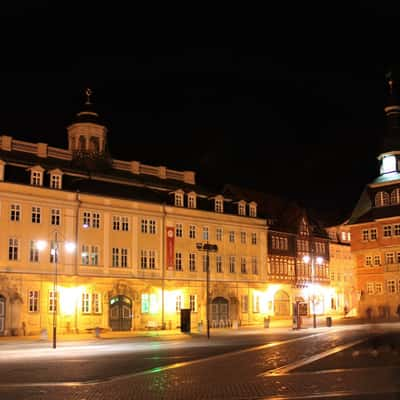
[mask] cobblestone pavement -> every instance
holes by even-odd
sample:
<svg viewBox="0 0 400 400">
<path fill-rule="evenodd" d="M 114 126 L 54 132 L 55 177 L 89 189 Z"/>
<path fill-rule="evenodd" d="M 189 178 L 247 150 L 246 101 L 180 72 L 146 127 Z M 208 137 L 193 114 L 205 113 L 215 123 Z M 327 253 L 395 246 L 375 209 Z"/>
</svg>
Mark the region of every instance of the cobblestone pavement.
<svg viewBox="0 0 400 400">
<path fill-rule="evenodd" d="M 273 398 L 277 399 L 302 398 L 321 398 L 328 394 L 339 398 L 349 393 L 360 394 L 367 393 L 379 399 L 385 391 L 385 399 L 400 392 L 400 368 L 367 368 L 294 373 L 264 376 L 266 371 L 274 369 L 327 350 L 339 345 L 353 341 L 365 336 L 367 332 L 361 329 L 352 329 L 344 332 L 334 331 L 319 333 L 303 338 L 299 338 L 280 343 L 274 343 L 225 355 L 217 356 L 203 360 L 179 364 L 175 366 L 113 379 L 109 381 L 78 385 L 71 385 L 27 387 L 0 387 L 0 400 L 41 399 L 67 400 L 136 399 L 255 399 Z"/>
</svg>

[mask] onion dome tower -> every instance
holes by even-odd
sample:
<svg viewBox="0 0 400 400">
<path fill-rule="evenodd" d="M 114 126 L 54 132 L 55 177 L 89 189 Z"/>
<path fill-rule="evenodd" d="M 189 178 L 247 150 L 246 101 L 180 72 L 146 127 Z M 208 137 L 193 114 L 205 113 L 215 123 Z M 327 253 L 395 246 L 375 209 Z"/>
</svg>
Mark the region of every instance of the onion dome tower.
<svg viewBox="0 0 400 400">
<path fill-rule="evenodd" d="M 100 121 L 98 113 L 94 111 L 90 97 L 93 92 L 89 89 L 85 90 L 86 99 L 82 111 L 77 113 L 73 123 L 67 127 L 68 135 L 68 149 L 72 151 L 74 163 L 89 169 L 97 169 L 109 165 L 109 157 L 107 149 L 107 129 Z"/>
</svg>

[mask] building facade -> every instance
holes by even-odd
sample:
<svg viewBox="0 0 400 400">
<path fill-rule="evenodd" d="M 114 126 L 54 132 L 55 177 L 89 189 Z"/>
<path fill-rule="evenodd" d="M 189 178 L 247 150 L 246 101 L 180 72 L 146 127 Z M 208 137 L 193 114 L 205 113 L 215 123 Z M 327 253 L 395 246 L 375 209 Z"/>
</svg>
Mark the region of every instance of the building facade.
<svg viewBox="0 0 400 400">
<path fill-rule="evenodd" d="M 352 240 L 351 248 L 356 265 L 356 277 L 359 301 L 359 315 L 369 318 L 375 317 L 388 319 L 400 312 L 400 107 L 398 87 L 393 81 L 389 81 L 389 97 L 385 107 L 386 129 L 383 148 L 378 157 L 379 167 L 379 176 L 371 183 L 366 186 L 357 204 L 349 221 Z"/>
<path fill-rule="evenodd" d="M 97 327 L 115 330 L 154 328 L 174 328 L 180 325 L 180 309 L 190 309 L 192 327 L 206 320 L 207 298 L 207 259 L 210 267 L 209 284 L 210 326 L 229 326 L 233 320 L 243 324 L 261 322 L 269 309 L 265 294 L 268 290 L 266 268 L 267 231 L 265 219 L 258 217 L 257 203 L 214 193 L 196 185 L 194 172 L 171 170 L 163 166 L 155 167 L 136 162 L 112 159 L 107 150 L 107 130 L 88 101 L 68 129 L 68 149 L 54 148 L 45 143 L 28 143 L 4 135 L 0 137 L 0 335 L 37 334 L 44 331 L 50 332 L 55 324 L 59 333 L 80 332 Z M 199 250 L 198 242 L 216 244 L 219 251 L 210 253 Z"/>
</svg>

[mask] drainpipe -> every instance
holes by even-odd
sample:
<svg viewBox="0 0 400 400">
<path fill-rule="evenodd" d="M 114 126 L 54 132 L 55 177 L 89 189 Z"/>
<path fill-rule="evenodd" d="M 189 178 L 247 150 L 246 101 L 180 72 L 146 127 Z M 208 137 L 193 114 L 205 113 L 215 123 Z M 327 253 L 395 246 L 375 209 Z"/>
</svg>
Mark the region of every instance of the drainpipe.
<svg viewBox="0 0 400 400">
<path fill-rule="evenodd" d="M 75 242 L 76 246 L 75 257 L 74 273 L 75 277 L 76 278 L 78 274 L 78 264 L 79 242 L 79 215 L 80 211 L 81 201 L 79 197 L 79 189 L 77 189 L 76 194 L 76 199 L 77 205 L 76 209 L 75 228 Z M 79 303 L 79 299 L 77 298 L 74 300 L 76 301 L 75 310 L 75 333 L 78 333 L 78 317 Z"/>
<path fill-rule="evenodd" d="M 161 241 L 162 239 L 161 254 L 161 262 L 162 284 L 162 295 L 161 304 L 162 308 L 161 313 L 162 313 L 161 317 L 162 321 L 161 322 L 161 326 L 164 331 L 165 327 L 165 232 L 166 228 L 165 223 L 166 217 L 165 204 L 163 204 L 163 209 L 162 228 Z"/>
</svg>

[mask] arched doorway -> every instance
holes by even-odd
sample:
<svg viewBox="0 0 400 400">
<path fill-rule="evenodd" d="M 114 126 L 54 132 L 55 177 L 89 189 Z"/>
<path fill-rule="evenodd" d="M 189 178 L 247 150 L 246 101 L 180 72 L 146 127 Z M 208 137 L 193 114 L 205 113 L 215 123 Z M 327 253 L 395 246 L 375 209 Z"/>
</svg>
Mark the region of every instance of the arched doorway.
<svg viewBox="0 0 400 400">
<path fill-rule="evenodd" d="M 0 296 L 0 335 L 4 335 L 5 327 L 5 316 L 6 302 L 5 298 L 1 295 Z"/>
<path fill-rule="evenodd" d="M 218 326 L 227 325 L 227 321 L 229 320 L 229 304 L 228 300 L 222 297 L 216 297 L 212 302 L 211 316 L 212 326 Z"/>
<path fill-rule="evenodd" d="M 276 293 L 274 297 L 274 315 L 277 316 L 290 316 L 290 300 L 289 295 L 285 292 L 281 290 L 277 292 Z"/>
<path fill-rule="evenodd" d="M 109 322 L 110 326 L 113 331 L 129 331 L 132 326 L 132 303 L 131 299 L 125 296 L 121 295 L 117 295 L 110 299 L 109 308 Z"/>
</svg>

